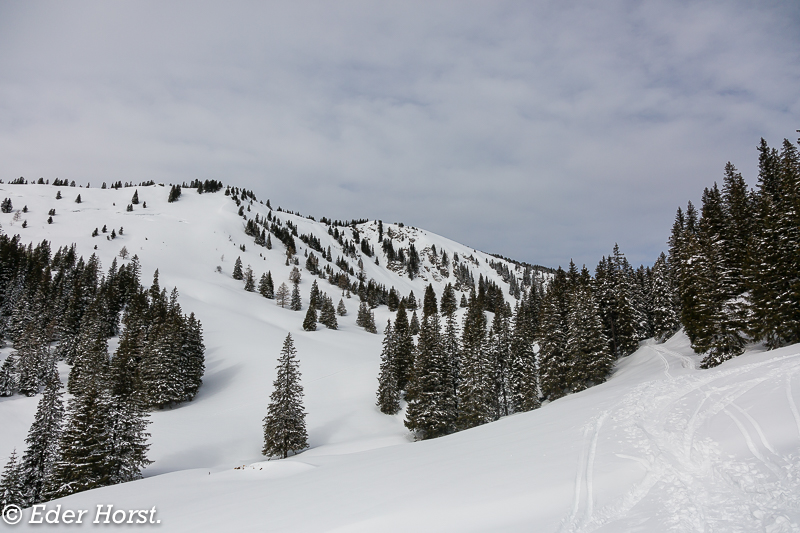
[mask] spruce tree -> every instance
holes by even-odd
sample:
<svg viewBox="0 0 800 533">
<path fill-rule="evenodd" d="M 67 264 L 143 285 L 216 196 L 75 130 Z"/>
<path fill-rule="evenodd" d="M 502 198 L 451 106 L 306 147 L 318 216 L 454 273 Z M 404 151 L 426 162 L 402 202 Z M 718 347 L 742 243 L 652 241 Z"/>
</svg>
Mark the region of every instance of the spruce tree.
<svg viewBox="0 0 800 533">
<path fill-rule="evenodd" d="M 395 359 L 397 382 L 398 390 L 407 390 L 407 385 L 412 369 L 414 354 L 414 344 L 408 321 L 405 305 L 401 302 L 395 317 L 394 333 L 396 338 L 395 347 Z"/>
<path fill-rule="evenodd" d="M 291 296 L 290 309 L 294 311 L 298 311 L 302 310 L 302 303 L 300 294 L 299 289 L 299 284 L 294 282 Z"/>
<path fill-rule="evenodd" d="M 17 388 L 17 382 L 14 357 L 10 354 L 4 359 L 2 366 L 0 366 L 0 397 L 4 397 L 11 396 Z"/>
<path fill-rule="evenodd" d="M 445 316 L 453 314 L 457 309 L 458 305 L 456 299 L 455 291 L 451 283 L 448 283 L 444 289 L 440 305 L 440 310 L 442 315 Z"/>
<path fill-rule="evenodd" d="M 64 414 L 64 408 L 62 399 L 61 384 L 57 373 L 53 372 L 45 388 L 43 395 L 38 404 L 34 420 L 28 432 L 26 440 L 27 448 L 22 458 L 20 469 L 21 478 L 25 489 L 25 501 L 28 506 L 44 501 L 44 491 L 47 480 L 52 476 L 56 462 L 60 456 L 60 444 Z"/>
<path fill-rule="evenodd" d="M 420 331 L 420 323 L 415 309 L 412 314 L 412 317 L 410 323 L 410 331 L 412 335 L 417 335 Z"/>
<path fill-rule="evenodd" d="M 24 488 L 21 476 L 20 466 L 17 462 L 17 457 L 16 450 L 13 450 L 0 476 L 0 510 L 5 518 L 5 511 L 8 506 L 16 506 L 20 508 L 25 506 Z"/>
<path fill-rule="evenodd" d="M 88 386 L 104 378 L 109 363 L 107 341 L 100 315 L 101 311 L 93 304 L 81 322 L 81 330 L 77 340 L 74 359 L 69 375 L 67 389 L 70 394 L 80 395 Z"/>
<path fill-rule="evenodd" d="M 250 292 L 254 292 L 256 287 L 255 286 L 255 281 L 253 272 L 251 267 L 249 265 L 246 269 L 243 277 L 244 285 L 244 290 Z"/>
<path fill-rule="evenodd" d="M 286 458 L 290 451 L 295 453 L 308 447 L 305 423 L 305 414 L 302 403 L 303 395 L 303 389 L 300 380 L 299 364 L 295 356 L 296 352 L 290 333 L 286 338 L 278 360 L 277 375 L 273 385 L 273 389 L 267 415 L 264 419 L 264 438 L 265 442 L 262 453 L 267 456 L 275 456 Z"/>
<path fill-rule="evenodd" d="M 243 280 L 244 275 L 243 272 L 243 267 L 241 257 L 237 257 L 232 274 L 233 279 L 238 280 Z"/>
<path fill-rule="evenodd" d="M 533 337 L 529 329 L 530 325 L 526 316 L 527 310 L 527 302 L 523 302 L 516 310 L 514 317 L 509 350 L 509 373 L 510 407 L 513 412 L 523 412 L 532 410 L 540 407 L 538 388 L 538 373 L 532 341 Z"/>
<path fill-rule="evenodd" d="M 275 298 L 274 286 L 271 274 L 272 273 L 268 271 L 267 273 L 263 274 L 260 280 L 258 289 L 260 294 L 265 298 L 271 299 Z"/>
<path fill-rule="evenodd" d="M 397 383 L 395 356 L 396 349 L 395 345 L 396 341 L 390 319 L 384 332 L 383 347 L 381 355 L 380 371 L 378 379 L 377 405 L 382 413 L 392 415 L 396 414 L 400 409 L 400 392 Z"/>
<path fill-rule="evenodd" d="M 139 205 L 138 189 L 136 189 L 133 196 L 132 195 L 131 204 L 135 205 Z"/>
<path fill-rule="evenodd" d="M 605 381 L 611 371 L 614 359 L 608 348 L 608 344 L 604 334 L 598 307 L 589 286 L 578 286 L 571 295 L 570 307 L 567 320 L 567 335 L 564 356 L 569 368 L 567 388 L 574 392 L 582 390 Z"/>
<path fill-rule="evenodd" d="M 110 399 L 108 392 L 96 379 L 89 382 L 79 395 L 73 397 L 68 403 L 66 418 L 60 444 L 61 455 L 54 465 L 53 474 L 48 480 L 43 497 L 46 500 L 62 497 L 79 492 L 109 485 L 111 481 L 110 461 L 113 448 L 113 422 L 111 418 Z"/>
<path fill-rule="evenodd" d="M 438 310 L 437 298 L 434 290 L 431 283 L 426 287 L 423 299 L 423 320 L 427 317 L 433 314 L 436 314 Z"/>
<path fill-rule="evenodd" d="M 336 317 L 336 310 L 333 305 L 332 299 L 325 294 L 322 294 L 320 298 L 322 302 L 322 308 L 321 308 L 319 321 L 329 329 L 338 330 L 338 321 Z"/>
<path fill-rule="evenodd" d="M 422 324 L 414 362 L 413 378 L 410 387 L 409 401 L 404 425 L 420 439 L 431 439 L 454 432 L 457 413 L 456 398 L 451 386 L 449 362 L 443 349 L 438 312 L 434 310 L 432 314 L 425 317 Z"/>
<path fill-rule="evenodd" d="M 497 408 L 496 417 L 506 416 L 510 414 L 511 397 L 510 382 L 511 340 L 511 333 L 508 318 L 503 311 L 499 310 L 495 313 L 491 329 L 493 333 L 488 347 L 490 351 L 490 358 L 492 369 L 492 377 L 494 384 L 494 391 L 495 403 Z"/>
<path fill-rule="evenodd" d="M 317 312 L 314 306 L 309 306 L 304 320 L 302 326 L 305 331 L 316 331 L 317 325 Z"/>
<path fill-rule="evenodd" d="M 653 307 L 653 335 L 659 342 L 663 342 L 679 329 L 680 325 L 675 309 L 675 300 L 676 296 L 666 257 L 663 252 L 658 257 L 653 265 L 652 303 Z"/>
<path fill-rule="evenodd" d="M 457 394 L 458 410 L 457 428 L 466 429 L 489 422 L 494 419 L 495 411 L 495 405 L 494 386 L 487 344 L 487 324 L 485 314 L 474 292 L 472 290 L 462 330 L 462 342 L 461 361 Z"/>
<path fill-rule="evenodd" d="M 563 396 L 568 392 L 567 376 L 569 371 L 569 362 L 565 353 L 568 329 L 567 322 L 567 316 L 569 312 L 566 273 L 559 267 L 549 285 L 542 301 L 540 311 L 540 329 L 538 340 L 540 348 L 538 356 L 540 385 L 542 394 L 546 399 L 554 400 Z"/>
<path fill-rule="evenodd" d="M 338 315 L 341 316 L 346 316 L 347 314 L 347 309 L 343 301 L 343 299 L 340 299 L 340 301 L 338 305 L 336 310 Z"/>
</svg>

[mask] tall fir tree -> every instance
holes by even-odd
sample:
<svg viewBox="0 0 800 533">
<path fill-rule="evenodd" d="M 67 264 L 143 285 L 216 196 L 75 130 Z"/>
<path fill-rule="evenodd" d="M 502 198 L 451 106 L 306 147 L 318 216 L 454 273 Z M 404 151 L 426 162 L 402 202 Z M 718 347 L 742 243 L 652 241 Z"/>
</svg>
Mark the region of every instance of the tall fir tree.
<svg viewBox="0 0 800 533">
<path fill-rule="evenodd" d="M 259 282 L 258 291 L 264 298 L 273 299 L 275 298 L 274 284 L 272 279 L 271 272 L 268 272 L 262 275 Z"/>
<path fill-rule="evenodd" d="M 532 410 L 540 407 L 538 387 L 538 371 L 533 346 L 533 335 L 530 329 L 530 322 L 527 318 L 527 302 L 523 301 L 517 308 L 514 317 L 510 343 L 509 362 L 509 376 L 510 404 L 513 412 L 523 412 Z"/>
<path fill-rule="evenodd" d="M 439 315 L 434 308 L 433 312 L 424 318 L 416 351 L 411 385 L 409 387 L 411 392 L 404 424 L 420 439 L 429 439 L 448 434 L 454 431 L 457 414 L 456 400 L 450 381 L 451 374 L 441 338 Z"/>
<path fill-rule="evenodd" d="M 292 291 L 290 305 L 290 309 L 294 311 L 298 311 L 302 310 L 302 303 L 301 296 L 299 290 L 299 284 L 294 282 Z"/>
<path fill-rule="evenodd" d="M 377 405 L 382 413 L 392 415 L 396 414 L 400 409 L 400 391 L 397 384 L 396 365 L 395 360 L 396 344 L 395 334 L 390 319 L 384 331 L 383 347 L 381 355 L 380 372 L 378 378 Z"/>
<path fill-rule="evenodd" d="M 10 506 L 15 506 L 22 508 L 25 504 L 24 488 L 21 476 L 20 466 L 17 460 L 16 450 L 13 450 L 0 476 L 0 509 L 4 518 L 6 517 L 6 509 Z"/>
<path fill-rule="evenodd" d="M 543 398 L 554 400 L 563 396 L 568 392 L 568 383 L 569 363 L 566 353 L 566 345 L 568 330 L 567 320 L 569 311 L 566 273 L 559 267 L 547 288 L 540 310 L 540 330 L 538 338 L 540 348 L 538 356 L 540 385 Z"/>
<path fill-rule="evenodd" d="M 466 429 L 487 423 L 494 419 L 495 411 L 495 392 L 487 344 L 487 322 L 482 307 L 473 289 L 471 294 L 462 330 L 462 342 L 461 361 L 457 394 L 458 410 L 457 428 Z"/>
<path fill-rule="evenodd" d="M 55 465 L 60 456 L 60 445 L 64 412 L 61 390 L 62 386 L 57 373 L 53 372 L 48 381 L 41 399 L 38 404 L 34 420 L 28 432 L 26 439 L 27 448 L 22 458 L 20 469 L 21 479 L 25 488 L 25 505 L 29 506 L 44 501 L 45 487 L 48 479 L 52 477 Z"/>
<path fill-rule="evenodd" d="M 278 360 L 277 375 L 273 385 L 273 389 L 267 415 L 264 419 L 264 438 L 265 442 L 262 453 L 267 456 L 275 456 L 286 458 L 290 452 L 296 453 L 308 447 L 307 441 L 308 437 L 305 424 L 305 414 L 303 406 L 303 390 L 300 380 L 301 376 L 292 337 L 289 333 L 285 340 Z"/>
<path fill-rule="evenodd" d="M 588 285 L 578 285 L 570 296 L 570 307 L 567 319 L 567 335 L 564 356 L 569 368 L 567 376 L 568 381 L 567 388 L 574 392 L 582 390 L 605 381 L 609 375 L 613 366 L 614 358 L 609 349 L 603 330 L 603 326 L 600 316 L 599 308 Z"/>
<path fill-rule="evenodd" d="M 394 361 L 395 359 L 397 382 L 398 390 L 407 390 L 407 385 L 412 369 L 413 362 L 414 344 L 406 311 L 405 305 L 401 302 L 396 313 L 394 330 L 396 339 Z"/>
<path fill-rule="evenodd" d="M 238 280 L 243 280 L 244 275 L 243 270 L 243 265 L 241 259 L 241 257 L 237 257 L 232 274 L 233 279 Z"/>
</svg>

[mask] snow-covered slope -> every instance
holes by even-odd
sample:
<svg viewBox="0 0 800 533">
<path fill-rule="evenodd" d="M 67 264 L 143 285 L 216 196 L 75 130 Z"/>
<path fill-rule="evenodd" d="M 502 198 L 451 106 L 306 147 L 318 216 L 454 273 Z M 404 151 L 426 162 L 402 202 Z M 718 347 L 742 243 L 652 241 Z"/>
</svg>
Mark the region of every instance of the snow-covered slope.
<svg viewBox="0 0 800 533">
<path fill-rule="evenodd" d="M 96 252 L 106 268 L 123 246 L 141 259 L 144 281 L 159 267 L 161 286 L 178 286 L 184 311 L 194 311 L 203 324 L 207 349 L 205 383 L 193 402 L 152 414 L 151 464 L 144 480 L 74 495 L 48 505 L 90 510 L 93 519 L 97 504 L 113 504 L 116 509 L 156 509 L 163 530 L 177 531 L 796 531 L 800 522 L 800 375 L 800 346 L 767 352 L 755 349 L 713 370 L 700 370 L 683 334 L 662 345 L 649 344 L 619 363 L 610 382 L 556 401 L 540 409 L 436 440 L 412 443 L 400 416 L 382 416 L 374 405 L 381 336 L 369 334 L 354 325 L 358 299 L 345 300 L 350 315 L 341 318 L 339 331 L 302 332 L 303 314 L 280 308 L 229 277 L 237 256 L 258 275 L 270 269 L 277 283 L 289 280 L 282 247 L 275 239 L 273 251 L 254 246 L 231 199 L 220 193 L 199 195 L 187 189 L 179 201 L 168 205 L 166 187 L 138 188 L 148 208 L 125 212 L 134 189 L 107 190 L 25 185 L 0 185 L 0 197 L 10 197 L 17 209 L 27 204 L 30 211 L 12 225 L 12 214 L 0 215 L 4 232 L 21 234 L 26 241 L 51 240 L 55 246 L 74 242 L 83 256 Z M 310 449 L 287 460 L 263 462 L 261 421 L 265 414 L 277 357 L 287 330 L 295 337 L 305 393 Z M 15 447 L 21 451 L 38 398 L 0 398 L 0 461 Z M 502 278 L 487 264 L 491 257 L 423 230 L 384 225 L 413 239 L 419 252 L 432 245 L 465 258 L 473 255 L 473 270 L 502 284 Z M 379 256 L 380 266 L 364 260 L 366 276 L 406 294 L 412 289 L 419 298 L 428 282 L 439 291 L 450 278 L 437 279 L 432 264 L 423 262 L 423 278 L 411 280 L 383 268 L 385 257 Z M 334 241 L 323 224 L 290 214 L 272 213 L 297 225 L 299 233 L 313 233 L 337 255 Z M 113 241 L 90 234 L 104 223 L 125 233 Z M 391 315 L 383 306 L 375 310 L 379 330 Z M 266 215 L 267 208 L 255 202 L 247 216 Z M 312 277 L 304 273 L 301 288 L 306 301 Z M 338 300 L 339 290 L 321 281 L 320 288 Z M 378 230 L 372 222 L 361 226 L 362 236 Z M 48 210 L 57 209 L 52 226 L 46 223 Z M 84 203 L 72 202 L 79 192 Z"/>
</svg>

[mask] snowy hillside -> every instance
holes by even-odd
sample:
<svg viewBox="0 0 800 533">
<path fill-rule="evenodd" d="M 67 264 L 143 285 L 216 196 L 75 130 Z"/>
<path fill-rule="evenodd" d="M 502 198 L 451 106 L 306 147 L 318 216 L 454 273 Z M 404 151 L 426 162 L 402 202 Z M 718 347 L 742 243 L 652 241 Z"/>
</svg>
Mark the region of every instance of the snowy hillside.
<svg viewBox="0 0 800 533">
<path fill-rule="evenodd" d="M 361 257 L 365 279 L 419 299 L 430 282 L 440 296 L 446 283 L 455 283 L 455 255 L 476 280 L 481 276 L 499 285 L 513 308 L 513 284 L 524 284 L 524 268 L 422 230 L 383 222 L 397 249 L 414 244 L 420 258 L 419 275 L 413 279 L 391 262 L 380 246 L 377 221 L 358 224 L 358 238 L 369 242 L 378 258 L 346 254 L 326 224 L 243 199 L 240 206 L 221 192 L 201 195 L 187 188 L 177 202 L 167 203 L 168 187 L 137 187 L 141 203 L 126 211 L 134 189 L 69 188 L 44 185 L 0 185 L 0 197 L 10 198 L 16 211 L 27 205 L 27 213 L 0 215 L 3 231 L 34 243 L 47 239 L 56 247 L 73 243 L 84 257 L 96 252 L 105 270 L 123 247 L 140 258 L 144 284 L 158 267 L 162 287 L 178 286 L 182 308 L 194 312 L 203 324 L 206 349 L 205 381 L 194 401 L 151 414 L 151 461 L 143 480 L 82 493 L 48 504 L 94 511 L 97 504 L 112 504 L 119 509 L 156 509 L 163 529 L 170 531 L 772 531 L 796 531 L 800 526 L 800 348 L 796 345 L 765 353 L 757 347 L 713 370 L 700 370 L 686 338 L 680 333 L 663 345 L 647 344 L 619 363 L 609 382 L 547 404 L 543 408 L 442 438 L 413 443 L 401 416 L 382 415 L 374 405 L 382 336 L 370 334 L 355 325 L 358 297 L 344 298 L 349 315 L 339 318 L 339 330 L 302 331 L 303 313 L 283 309 L 230 277 L 237 257 L 257 275 L 270 271 L 277 285 L 290 279 L 284 246 L 273 236 L 271 251 L 244 234 L 245 218 L 274 216 L 297 227 L 297 256 L 303 268 L 307 253 L 321 255 L 298 237 L 312 234 L 336 261 L 340 256 L 358 274 Z M 310 449 L 286 460 L 262 460 L 262 427 L 278 354 L 287 331 L 295 338 L 305 396 Z M 0 397 L 0 462 L 15 448 L 20 452 L 39 397 Z M 300 289 L 306 307 L 313 276 L 303 269 Z M 381 305 L 374 310 L 379 332 L 393 314 Z M 343 291 L 319 279 L 319 288 L 338 301 Z M 336 227 L 350 243 L 356 239 L 351 228 Z M 492 264 L 515 276 L 511 286 Z M 108 233 L 92 237 L 93 230 L 107 225 Z M 112 240 L 106 236 L 122 227 L 124 232 Z M 52 224 L 46 223 L 50 209 L 56 209 Z"/>
</svg>

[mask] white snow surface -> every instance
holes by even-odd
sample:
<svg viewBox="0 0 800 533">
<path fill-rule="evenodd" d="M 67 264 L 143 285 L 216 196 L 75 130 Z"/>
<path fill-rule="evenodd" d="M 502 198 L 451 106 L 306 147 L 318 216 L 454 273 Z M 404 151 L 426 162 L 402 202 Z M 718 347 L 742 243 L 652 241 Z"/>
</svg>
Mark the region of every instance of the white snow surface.
<svg viewBox="0 0 800 533">
<path fill-rule="evenodd" d="M 96 251 L 106 270 L 123 245 L 141 259 L 144 285 L 158 267 L 162 287 L 178 286 L 184 312 L 194 311 L 202 322 L 207 350 L 204 383 L 194 401 L 151 414 L 151 464 L 141 481 L 80 493 L 48 504 L 48 509 L 90 510 L 82 527 L 109 527 L 91 523 L 98 505 L 112 504 L 115 510 L 157 509 L 158 525 L 113 527 L 156 527 L 168 531 L 544 531 L 561 532 L 760 531 L 773 533 L 800 531 L 800 345 L 767 352 L 757 346 L 715 369 L 703 370 L 682 332 L 663 344 L 644 343 L 636 353 L 618 362 L 609 382 L 488 425 L 430 441 L 414 443 L 402 423 L 402 414 L 386 417 L 375 406 L 381 335 L 370 335 L 354 325 L 358 299 L 346 300 L 349 316 L 339 318 L 340 330 L 302 331 L 303 312 L 293 312 L 244 289 L 229 274 L 238 255 L 258 276 L 269 268 L 277 285 L 289 278 L 281 244 L 273 237 L 273 251 L 258 247 L 245 234 L 235 203 L 221 193 L 199 195 L 187 188 L 178 202 L 167 204 L 168 187 L 137 187 L 148 208 L 125 212 L 134 189 L 69 188 L 40 185 L 0 185 L 0 196 L 11 198 L 16 210 L 27 204 L 30 211 L 14 223 L 10 214 L 0 215 L 4 232 L 21 234 L 24 242 L 76 243 L 84 258 Z M 305 394 L 310 449 L 285 460 L 264 460 L 262 426 L 280 348 L 287 331 L 295 338 Z M 20 453 L 39 398 L 14 397 L 0 399 L 0 461 L 4 464 L 13 447 Z M 439 295 L 448 280 L 424 260 L 423 279 L 409 280 L 385 269 L 385 258 L 379 254 L 382 267 L 365 260 L 367 276 L 421 298 L 425 284 L 433 283 Z M 473 270 L 502 283 L 485 261 L 490 256 L 422 230 L 386 225 L 414 239 L 420 254 L 429 245 L 478 260 Z M 297 224 L 300 233 L 314 232 L 338 256 L 325 225 L 274 210 L 273 214 Z M 124 228 L 117 240 L 90 236 L 94 227 Z M 319 288 L 337 300 L 342 292 L 319 279 Z M 375 311 L 380 331 L 391 314 L 382 306 Z M 301 286 L 306 305 L 312 277 L 304 271 Z M 248 217 L 268 210 L 254 202 Z M 45 223 L 50 208 L 58 210 L 52 225 Z M 30 509 L 16 529 L 26 531 Z M 375 223 L 367 223 L 362 234 L 372 235 Z M 296 237 L 303 266 L 305 247 Z M 80 192 L 84 203 L 72 202 Z M 369 241 L 379 250 L 375 235 Z"/>
</svg>

